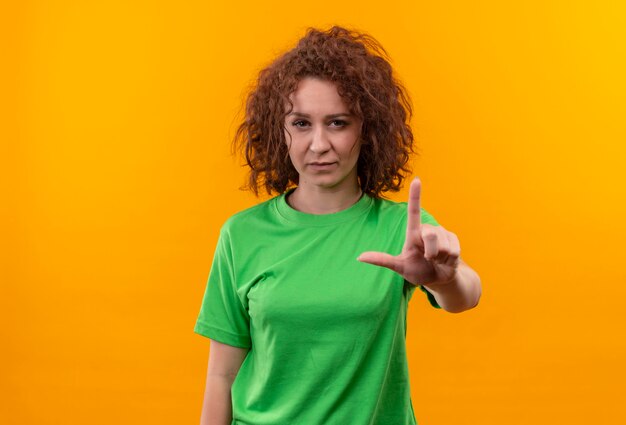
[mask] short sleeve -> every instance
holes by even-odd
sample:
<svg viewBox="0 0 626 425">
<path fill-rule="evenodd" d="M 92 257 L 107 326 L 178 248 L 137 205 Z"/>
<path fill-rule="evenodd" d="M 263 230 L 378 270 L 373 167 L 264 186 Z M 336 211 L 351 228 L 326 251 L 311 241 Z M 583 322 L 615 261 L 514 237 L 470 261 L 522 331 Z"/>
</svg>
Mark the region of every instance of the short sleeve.
<svg viewBox="0 0 626 425">
<path fill-rule="evenodd" d="M 441 308 L 435 298 L 434 295 L 427 290 L 421 285 L 419 285 L 419 289 L 426 293 L 428 300 L 431 305 L 432 306 L 436 308 Z"/>
<path fill-rule="evenodd" d="M 227 231 L 222 228 L 215 252 L 199 314 L 195 325 L 194 332 L 222 343 L 247 349 L 251 346 L 250 329 L 250 320 L 247 308 L 237 292 L 236 274 L 234 269 L 230 239 Z"/>
<path fill-rule="evenodd" d="M 422 224 L 429 224 L 435 226 L 439 226 L 439 224 L 432 215 L 422 208 L 421 209 L 421 215 L 420 219 Z"/>
</svg>

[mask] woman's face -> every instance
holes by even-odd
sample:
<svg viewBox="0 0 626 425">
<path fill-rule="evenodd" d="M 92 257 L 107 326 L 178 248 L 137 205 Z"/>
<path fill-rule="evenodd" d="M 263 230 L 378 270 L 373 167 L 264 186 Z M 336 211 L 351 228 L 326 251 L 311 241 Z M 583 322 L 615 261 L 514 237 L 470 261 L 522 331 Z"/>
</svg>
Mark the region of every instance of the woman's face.
<svg viewBox="0 0 626 425">
<path fill-rule="evenodd" d="M 296 90 L 290 97 L 293 104 L 293 110 L 285 119 L 285 135 L 291 161 L 299 174 L 299 187 L 314 186 L 320 188 L 331 188 L 335 189 L 352 188 L 358 185 L 357 172 L 357 165 L 360 149 L 361 120 L 350 113 L 343 100 L 339 95 L 335 84 L 318 78 L 307 77 L 301 80 Z"/>
</svg>

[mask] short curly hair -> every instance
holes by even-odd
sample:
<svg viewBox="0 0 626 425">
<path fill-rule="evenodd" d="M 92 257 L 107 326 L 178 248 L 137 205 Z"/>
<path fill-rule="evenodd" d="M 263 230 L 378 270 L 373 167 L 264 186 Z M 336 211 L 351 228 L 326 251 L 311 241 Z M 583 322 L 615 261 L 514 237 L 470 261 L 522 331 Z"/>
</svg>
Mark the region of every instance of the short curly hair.
<svg viewBox="0 0 626 425">
<path fill-rule="evenodd" d="M 264 187 L 268 194 L 276 193 L 280 194 L 298 183 L 299 176 L 290 159 L 284 131 L 284 120 L 294 106 L 288 97 L 297 89 L 299 81 L 306 77 L 313 77 L 335 83 L 339 93 L 351 112 L 362 120 L 363 124 L 360 137 L 362 144 L 357 165 L 358 182 L 364 193 L 379 199 L 384 191 L 399 191 L 405 177 L 409 174 L 408 161 L 414 150 L 413 145 L 414 137 L 409 124 L 412 114 L 411 101 L 406 89 L 395 77 L 386 50 L 370 35 L 338 26 L 334 26 L 326 31 L 310 27 L 294 48 L 281 55 L 261 71 L 256 82 L 248 94 L 245 103 L 245 117 L 237 129 L 233 142 L 233 148 L 242 152 L 250 169 L 246 187 L 258 196 L 260 187 Z M 285 110 L 285 105 L 291 105 L 289 110 Z"/>
</svg>

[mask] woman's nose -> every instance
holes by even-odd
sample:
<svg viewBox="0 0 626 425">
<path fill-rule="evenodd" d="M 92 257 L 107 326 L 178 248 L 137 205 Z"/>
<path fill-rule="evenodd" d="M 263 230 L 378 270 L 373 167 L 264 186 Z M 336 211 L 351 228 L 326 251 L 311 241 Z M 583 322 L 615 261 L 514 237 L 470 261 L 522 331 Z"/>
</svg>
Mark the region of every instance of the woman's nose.
<svg viewBox="0 0 626 425">
<path fill-rule="evenodd" d="M 311 142 L 309 148 L 313 153 L 320 154 L 330 149 L 330 143 L 328 139 L 328 135 L 325 132 L 323 128 L 317 128 L 313 133 Z"/>
</svg>

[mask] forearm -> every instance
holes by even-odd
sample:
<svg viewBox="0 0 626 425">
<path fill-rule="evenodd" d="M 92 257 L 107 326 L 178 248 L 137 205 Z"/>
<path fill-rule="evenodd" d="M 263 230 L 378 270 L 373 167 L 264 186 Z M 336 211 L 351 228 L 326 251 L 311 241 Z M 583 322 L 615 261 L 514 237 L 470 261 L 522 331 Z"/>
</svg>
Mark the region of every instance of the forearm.
<svg viewBox="0 0 626 425">
<path fill-rule="evenodd" d="M 234 376 L 212 375 L 208 375 L 207 380 L 201 417 L 200 425 L 230 425 L 232 421 L 232 410 L 231 389 Z"/>
<path fill-rule="evenodd" d="M 455 277 L 448 283 L 436 283 L 423 285 L 428 291 L 432 293 L 439 305 L 448 312 L 457 313 L 473 308 L 477 305 L 482 292 L 480 278 L 477 273 L 466 264 L 462 262 L 458 267 Z"/>
</svg>

